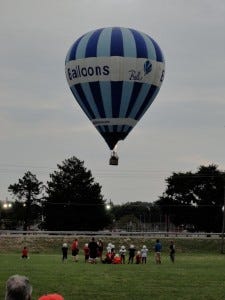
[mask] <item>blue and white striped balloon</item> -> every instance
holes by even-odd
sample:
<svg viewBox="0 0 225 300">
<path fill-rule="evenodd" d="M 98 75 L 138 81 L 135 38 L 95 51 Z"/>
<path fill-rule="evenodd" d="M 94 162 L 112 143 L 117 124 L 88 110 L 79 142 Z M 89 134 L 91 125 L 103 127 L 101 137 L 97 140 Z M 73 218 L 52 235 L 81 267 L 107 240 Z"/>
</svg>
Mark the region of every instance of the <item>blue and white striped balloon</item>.
<svg viewBox="0 0 225 300">
<path fill-rule="evenodd" d="M 113 150 L 118 141 L 123 139 L 127 136 L 149 107 L 158 93 L 164 77 L 165 63 L 163 55 L 161 50 L 157 43 L 149 36 L 143 33 L 133 29 L 118 27 L 109 27 L 95 30 L 85 34 L 76 40 L 68 52 L 65 63 L 65 69 L 67 81 L 74 96 L 81 107 L 93 124 L 103 137 L 111 150 Z"/>
</svg>

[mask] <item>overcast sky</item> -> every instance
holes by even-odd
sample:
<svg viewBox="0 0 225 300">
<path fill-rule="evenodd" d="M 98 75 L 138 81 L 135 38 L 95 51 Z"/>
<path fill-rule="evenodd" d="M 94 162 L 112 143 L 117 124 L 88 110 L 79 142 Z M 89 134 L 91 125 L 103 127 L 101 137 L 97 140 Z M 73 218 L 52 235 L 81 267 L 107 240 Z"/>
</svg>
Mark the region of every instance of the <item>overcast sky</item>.
<svg viewBox="0 0 225 300">
<path fill-rule="evenodd" d="M 7 190 L 9 185 L 17 182 L 28 170 L 35 174 L 40 181 L 46 182 L 50 175 L 65 159 L 75 156 L 85 162 L 85 167 L 91 170 L 95 180 L 100 183 L 104 197 L 116 204 L 137 201 L 154 202 L 165 190 L 165 179 L 174 172 L 196 171 L 200 165 L 217 164 L 220 170 L 225 170 L 225 0 L 135 0 L 19 0 L 0 0 L 0 170 L 0 199 L 12 199 Z M 166 62 L 166 72 L 164 81 L 159 94 L 150 108 L 126 139 L 118 143 L 119 167 L 108 165 L 110 153 L 105 142 L 75 101 L 66 81 L 64 68 L 65 56 L 72 43 L 83 34 L 91 30 L 110 26 L 120 26 L 133 28 L 148 34 L 158 42 L 164 54 Z"/>
</svg>

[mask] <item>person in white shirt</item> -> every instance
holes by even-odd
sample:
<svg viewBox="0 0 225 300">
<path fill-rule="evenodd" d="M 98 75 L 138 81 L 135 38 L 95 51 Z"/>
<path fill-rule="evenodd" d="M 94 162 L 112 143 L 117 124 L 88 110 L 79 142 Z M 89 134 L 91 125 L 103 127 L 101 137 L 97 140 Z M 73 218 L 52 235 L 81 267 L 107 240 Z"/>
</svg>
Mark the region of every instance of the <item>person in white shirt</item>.
<svg viewBox="0 0 225 300">
<path fill-rule="evenodd" d="M 142 264 L 146 264 L 147 260 L 148 249 L 147 249 L 146 245 L 143 245 L 142 249 L 141 250 Z"/>
</svg>

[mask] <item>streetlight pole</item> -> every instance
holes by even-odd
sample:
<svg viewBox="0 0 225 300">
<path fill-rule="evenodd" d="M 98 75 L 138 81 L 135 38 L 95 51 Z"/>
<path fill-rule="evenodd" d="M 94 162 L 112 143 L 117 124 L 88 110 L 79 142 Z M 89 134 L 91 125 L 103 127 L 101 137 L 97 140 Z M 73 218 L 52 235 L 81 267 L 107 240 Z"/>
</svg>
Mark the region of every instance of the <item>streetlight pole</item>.
<svg viewBox="0 0 225 300">
<path fill-rule="evenodd" d="M 221 242 L 221 254 L 224 254 L 224 240 L 225 224 L 225 184 L 224 187 L 224 202 L 222 210 L 223 214 L 222 225 Z"/>
</svg>

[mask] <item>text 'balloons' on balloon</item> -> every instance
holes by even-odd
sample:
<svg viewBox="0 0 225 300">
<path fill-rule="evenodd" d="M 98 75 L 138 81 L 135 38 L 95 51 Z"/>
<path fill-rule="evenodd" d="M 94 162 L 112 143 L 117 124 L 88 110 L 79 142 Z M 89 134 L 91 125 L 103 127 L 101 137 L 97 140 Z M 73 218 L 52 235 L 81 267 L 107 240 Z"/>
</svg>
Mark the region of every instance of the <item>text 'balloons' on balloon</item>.
<svg viewBox="0 0 225 300">
<path fill-rule="evenodd" d="M 84 112 L 105 140 L 111 150 L 113 150 L 119 140 L 124 140 L 150 106 L 158 93 L 164 78 L 165 68 L 165 61 L 161 50 L 157 43 L 148 35 L 133 29 L 120 27 L 107 27 L 88 32 L 75 41 L 69 50 L 66 57 L 65 66 L 66 77 L 71 90 L 75 98 Z"/>
</svg>

